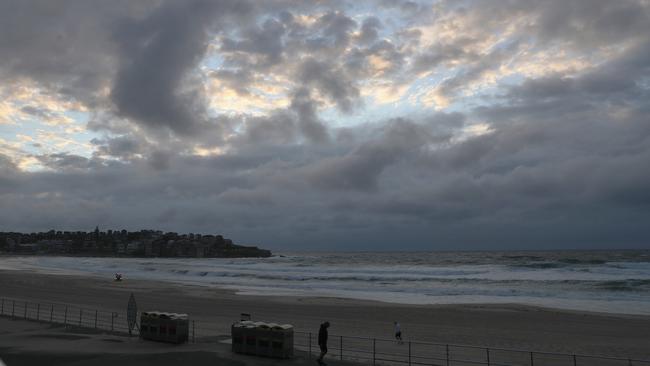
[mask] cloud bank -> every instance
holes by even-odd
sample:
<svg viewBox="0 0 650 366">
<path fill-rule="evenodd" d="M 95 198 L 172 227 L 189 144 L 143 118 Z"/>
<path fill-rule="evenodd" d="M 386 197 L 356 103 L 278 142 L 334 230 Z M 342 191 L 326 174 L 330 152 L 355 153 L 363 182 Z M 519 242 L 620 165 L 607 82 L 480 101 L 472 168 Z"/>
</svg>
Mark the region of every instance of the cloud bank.
<svg viewBox="0 0 650 366">
<path fill-rule="evenodd" d="M 95 227 L 139 229 L 144 228 L 225 234 L 243 243 L 254 243 L 275 249 L 377 249 L 381 250 L 599 248 L 650 247 L 650 172 L 650 5 L 645 1 L 453 1 L 315 2 L 172 1 L 93 1 L 3 1 L 0 7 L 0 230 L 89 229 Z"/>
</svg>

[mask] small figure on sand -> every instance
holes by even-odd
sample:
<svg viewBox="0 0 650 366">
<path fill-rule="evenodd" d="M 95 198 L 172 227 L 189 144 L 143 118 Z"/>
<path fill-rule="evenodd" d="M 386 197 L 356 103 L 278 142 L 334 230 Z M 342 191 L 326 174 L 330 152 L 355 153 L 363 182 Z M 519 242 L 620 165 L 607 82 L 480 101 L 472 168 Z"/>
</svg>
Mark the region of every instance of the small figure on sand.
<svg viewBox="0 0 650 366">
<path fill-rule="evenodd" d="M 395 339 L 396 339 L 398 344 L 403 344 L 401 331 L 401 327 L 399 322 L 395 321 L 394 324 L 394 329 Z"/>
<path fill-rule="evenodd" d="M 118 273 L 115 273 L 115 277 L 114 281 L 122 281 L 122 274 Z"/>
<path fill-rule="evenodd" d="M 323 361 L 324 357 L 328 351 L 327 347 L 328 335 L 329 322 L 326 321 L 320 325 L 318 336 L 318 343 L 321 349 L 321 353 L 317 360 L 320 365 L 327 365 Z"/>
</svg>

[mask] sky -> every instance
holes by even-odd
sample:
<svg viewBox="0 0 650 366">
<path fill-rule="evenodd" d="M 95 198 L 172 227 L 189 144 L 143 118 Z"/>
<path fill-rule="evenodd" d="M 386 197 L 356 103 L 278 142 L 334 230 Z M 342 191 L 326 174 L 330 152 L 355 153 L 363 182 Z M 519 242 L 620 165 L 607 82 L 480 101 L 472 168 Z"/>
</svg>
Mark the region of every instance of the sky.
<svg viewBox="0 0 650 366">
<path fill-rule="evenodd" d="M 93 230 L 97 224 L 101 229 L 146 229 L 224 235 L 239 243 L 279 250 L 437 250 L 650 248 L 650 0 L 478 0 L 474 1 L 214 0 L 162 1 L 136 0 L 0 0 L 0 231 Z"/>
</svg>

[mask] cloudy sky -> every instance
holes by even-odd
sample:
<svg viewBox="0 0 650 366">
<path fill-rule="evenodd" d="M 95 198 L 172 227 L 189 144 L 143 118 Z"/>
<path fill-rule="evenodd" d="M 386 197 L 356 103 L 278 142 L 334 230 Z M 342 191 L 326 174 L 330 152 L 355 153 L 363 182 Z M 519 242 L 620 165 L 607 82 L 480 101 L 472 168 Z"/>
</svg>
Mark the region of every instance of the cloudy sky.
<svg viewBox="0 0 650 366">
<path fill-rule="evenodd" d="M 236 242 L 276 249 L 426 250 L 440 249 L 650 248 L 650 0 L 445 1 L 243 0 L 177 1 L 87 0 L 48 1 L 0 0 L 0 231 L 83 230 L 118 228 L 225 234 Z"/>
</svg>

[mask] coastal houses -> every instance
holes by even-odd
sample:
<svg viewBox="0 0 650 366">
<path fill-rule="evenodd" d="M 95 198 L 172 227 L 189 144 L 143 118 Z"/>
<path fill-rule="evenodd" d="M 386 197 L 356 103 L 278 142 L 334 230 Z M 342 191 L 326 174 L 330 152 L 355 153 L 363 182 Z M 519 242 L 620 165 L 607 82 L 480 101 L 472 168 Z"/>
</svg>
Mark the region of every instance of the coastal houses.
<svg viewBox="0 0 650 366">
<path fill-rule="evenodd" d="M 110 230 L 104 233 L 97 228 L 91 232 L 64 232 L 52 230 L 44 233 L 0 233 L 0 252 L 20 254 L 74 255 L 107 256 L 160 257 L 182 257 L 199 258 L 222 257 L 267 257 L 271 255 L 270 251 L 253 246 L 235 245 L 232 241 L 220 235 L 180 234 L 173 232 L 164 233 L 160 231 L 144 230 L 133 232 Z"/>
</svg>

